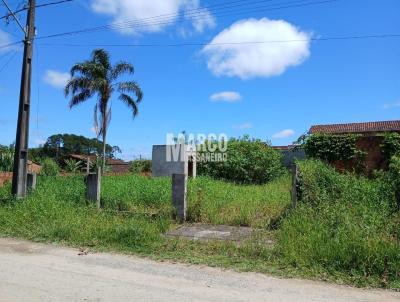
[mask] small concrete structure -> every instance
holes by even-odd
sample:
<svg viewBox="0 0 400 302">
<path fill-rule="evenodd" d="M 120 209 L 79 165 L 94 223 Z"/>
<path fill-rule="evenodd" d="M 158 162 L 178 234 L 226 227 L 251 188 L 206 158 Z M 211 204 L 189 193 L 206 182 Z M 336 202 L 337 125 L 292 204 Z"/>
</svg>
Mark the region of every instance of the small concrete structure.
<svg viewBox="0 0 400 302">
<path fill-rule="evenodd" d="M 196 151 L 194 146 L 188 145 L 179 144 L 175 145 L 154 145 L 152 152 L 152 177 L 170 177 L 174 174 L 183 174 L 187 176 L 195 178 L 196 176 Z"/>
<path fill-rule="evenodd" d="M 101 173 L 91 173 L 86 176 L 86 196 L 88 200 L 97 202 L 96 203 L 98 208 L 100 209 L 100 202 L 101 182 Z"/>
<path fill-rule="evenodd" d="M 221 225 L 190 224 L 189 224 L 186 224 L 174 230 L 172 230 L 166 233 L 166 237 L 176 237 L 183 238 L 191 240 L 197 240 L 206 241 L 213 240 L 230 241 L 234 241 L 239 242 L 245 240 L 250 239 L 254 231 L 252 228 L 248 227 L 231 226 Z"/>
<path fill-rule="evenodd" d="M 184 174 L 173 174 L 172 177 L 172 196 L 173 206 L 175 210 L 176 218 L 180 223 L 182 223 L 186 220 L 187 204 L 186 200 L 187 190 L 187 176 Z"/>
<path fill-rule="evenodd" d="M 31 190 L 35 190 L 36 188 L 37 178 L 37 174 L 32 172 L 29 172 L 27 175 L 27 188 Z"/>
</svg>

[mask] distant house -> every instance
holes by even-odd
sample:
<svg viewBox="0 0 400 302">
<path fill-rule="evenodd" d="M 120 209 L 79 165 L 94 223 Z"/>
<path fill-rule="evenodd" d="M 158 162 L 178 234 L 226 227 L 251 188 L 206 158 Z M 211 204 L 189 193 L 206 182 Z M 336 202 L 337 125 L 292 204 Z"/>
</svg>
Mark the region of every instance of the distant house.
<svg viewBox="0 0 400 302">
<path fill-rule="evenodd" d="M 400 133 L 400 120 L 395 120 L 393 121 L 385 121 L 373 122 L 355 123 L 320 125 L 315 125 L 310 128 L 309 134 L 329 134 L 336 135 L 357 134 L 361 137 L 357 140 L 356 145 L 357 149 L 365 151 L 366 155 L 364 161 L 365 168 L 367 172 L 371 172 L 376 169 L 385 168 L 386 163 L 381 150 L 381 145 L 383 141 L 383 133 L 394 132 Z M 337 169 L 344 169 L 344 163 L 338 162 L 335 165 Z"/>
<path fill-rule="evenodd" d="M 117 174 L 129 173 L 130 169 L 130 164 L 121 160 L 115 159 L 106 159 L 106 165 L 110 167 L 112 173 L 119 173 Z M 86 166 L 86 164 L 88 160 L 92 163 L 96 161 L 96 156 L 92 155 L 91 155 L 69 154 L 69 158 L 84 162 Z"/>
<path fill-rule="evenodd" d="M 33 173 L 40 174 L 40 172 L 42 168 L 42 166 L 37 163 L 34 162 L 30 160 L 28 160 L 28 171 L 29 173 Z"/>
</svg>

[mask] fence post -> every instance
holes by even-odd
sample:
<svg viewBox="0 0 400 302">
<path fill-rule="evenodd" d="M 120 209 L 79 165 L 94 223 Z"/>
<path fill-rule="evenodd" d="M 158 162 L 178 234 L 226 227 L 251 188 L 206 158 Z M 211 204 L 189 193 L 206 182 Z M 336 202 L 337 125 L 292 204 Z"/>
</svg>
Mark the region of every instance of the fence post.
<svg viewBox="0 0 400 302">
<path fill-rule="evenodd" d="M 293 164 L 291 168 L 292 176 L 292 185 L 291 192 L 292 206 L 294 209 L 297 205 L 298 199 L 297 201 L 298 193 L 297 195 L 298 173 L 298 168 L 296 164 Z"/>
<path fill-rule="evenodd" d="M 97 208 L 100 209 L 100 202 L 101 182 L 101 174 L 98 170 L 98 173 L 92 173 L 87 175 L 86 178 L 86 196 L 88 200 L 95 201 L 97 205 Z"/>
<path fill-rule="evenodd" d="M 187 176 L 184 174 L 173 174 L 172 177 L 172 199 L 174 210 L 175 208 L 176 216 L 177 220 L 181 223 L 183 223 L 186 219 L 187 204 L 186 200 L 187 188 Z"/>
<path fill-rule="evenodd" d="M 27 175 L 27 186 L 30 190 L 34 190 L 36 189 L 37 175 L 38 174 L 31 172 L 33 173 L 29 172 Z"/>
</svg>

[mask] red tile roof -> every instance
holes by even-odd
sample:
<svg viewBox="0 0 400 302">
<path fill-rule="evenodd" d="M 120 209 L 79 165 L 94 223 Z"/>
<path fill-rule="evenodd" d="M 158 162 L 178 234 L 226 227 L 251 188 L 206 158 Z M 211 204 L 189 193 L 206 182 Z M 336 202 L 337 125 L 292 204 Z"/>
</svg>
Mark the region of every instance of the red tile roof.
<svg viewBox="0 0 400 302">
<path fill-rule="evenodd" d="M 381 121 L 375 122 L 353 123 L 342 124 L 320 125 L 315 125 L 310 128 L 309 133 L 312 134 L 337 134 L 356 133 L 377 132 L 381 132 L 400 131 L 400 120 L 393 121 Z"/>
</svg>

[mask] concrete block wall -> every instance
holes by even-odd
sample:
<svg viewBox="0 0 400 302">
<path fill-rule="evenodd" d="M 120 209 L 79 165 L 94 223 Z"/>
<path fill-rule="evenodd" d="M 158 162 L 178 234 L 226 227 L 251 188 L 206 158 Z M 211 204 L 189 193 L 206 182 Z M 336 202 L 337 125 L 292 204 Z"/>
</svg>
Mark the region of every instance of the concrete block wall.
<svg viewBox="0 0 400 302">
<path fill-rule="evenodd" d="M 176 158 L 172 157 L 168 160 L 167 148 L 171 148 L 171 146 L 165 145 L 154 145 L 152 152 L 152 177 L 170 177 L 174 174 L 183 174 L 189 176 L 196 177 L 196 161 L 195 150 L 192 150 L 192 148 L 186 145 L 182 145 L 172 146 L 172 148 L 176 148 L 180 150 L 179 151 Z M 192 163 L 189 163 L 190 159 L 194 159 Z"/>
</svg>

